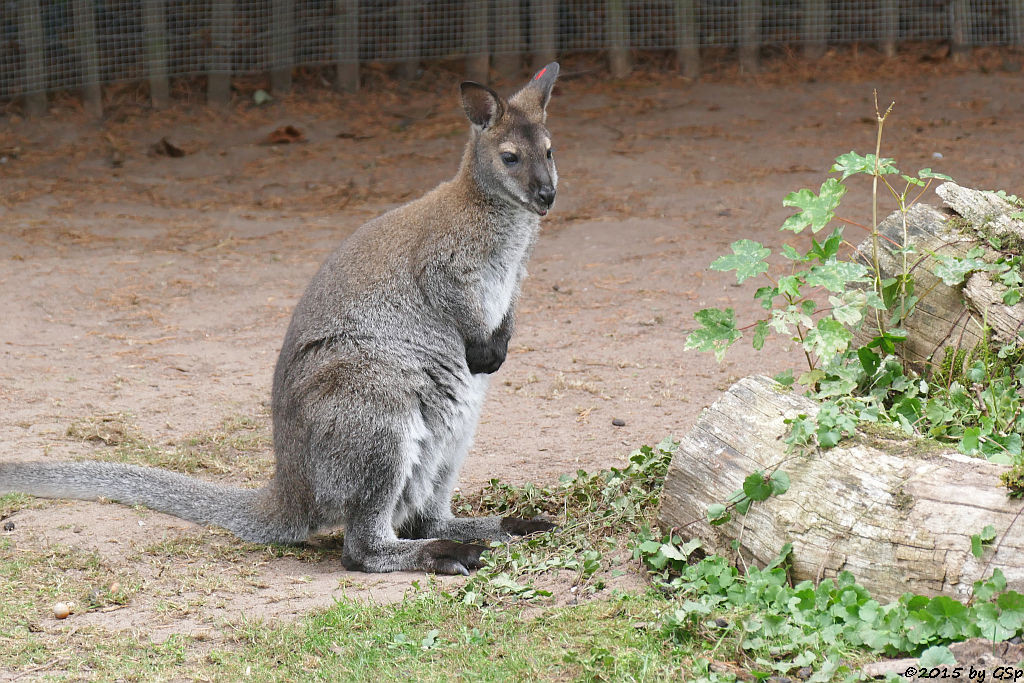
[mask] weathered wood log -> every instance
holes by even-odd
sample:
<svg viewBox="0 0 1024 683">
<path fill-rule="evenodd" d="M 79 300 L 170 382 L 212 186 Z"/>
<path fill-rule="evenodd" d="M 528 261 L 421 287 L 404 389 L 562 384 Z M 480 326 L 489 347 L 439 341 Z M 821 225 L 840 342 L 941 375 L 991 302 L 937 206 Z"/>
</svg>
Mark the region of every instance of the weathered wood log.
<svg viewBox="0 0 1024 683">
<path fill-rule="evenodd" d="M 996 238 L 1008 247 L 1024 245 L 1024 221 L 1012 216 L 1022 210 L 994 192 L 967 188 L 947 181 L 936 188 L 936 194 L 942 198 L 944 203 L 970 224 L 971 228 L 988 237 Z"/>
<path fill-rule="evenodd" d="M 899 347 L 898 352 L 918 372 L 927 373 L 941 366 L 948 353 L 958 354 L 963 361 L 986 338 L 981 320 L 965 308 L 960 286 L 947 286 L 933 271 L 938 262 L 935 256 L 963 257 L 970 248 L 980 245 L 977 238 L 962 233 L 949 219 L 949 215 L 927 205 L 917 203 L 904 216 L 897 211 L 879 225 L 879 265 L 884 277 L 893 277 L 904 270 L 903 255 L 894 251 L 906 242 L 914 246 L 915 252 L 907 255 L 907 268 L 914 276 L 914 291 L 921 300 L 901 325 L 908 333 L 908 340 Z M 872 321 L 866 321 L 855 337 L 857 345 L 863 345 L 878 332 Z M 863 262 L 870 265 L 873 247 L 870 238 L 857 248 Z"/>
<path fill-rule="evenodd" d="M 1020 343 L 1024 335 L 1024 300 L 1012 306 L 1008 306 L 1003 303 L 1003 297 L 1008 288 L 992 280 L 990 274 L 978 272 L 969 278 L 964 287 L 963 292 L 972 309 L 978 312 L 985 324 L 992 332 L 993 338 L 1000 343 Z"/>
<path fill-rule="evenodd" d="M 1024 221 L 1012 217 L 1019 209 L 994 193 L 975 190 L 947 182 L 935 190 L 952 211 L 941 211 L 925 204 L 915 204 L 905 215 L 895 212 L 879 225 L 879 264 L 884 277 L 892 277 L 908 269 L 914 277 L 914 293 L 921 299 L 902 325 L 909 337 L 897 351 L 915 370 L 927 374 L 958 358 L 961 365 L 971 360 L 980 345 L 986 342 L 986 328 L 991 329 L 994 339 L 1002 343 L 1019 340 L 1024 324 L 1024 302 L 1008 307 L 1001 303 L 1005 287 L 992 281 L 988 273 L 974 273 L 965 284 L 947 285 L 934 272 L 940 257 L 962 257 L 972 248 L 982 248 L 985 261 L 994 262 L 1002 255 L 989 247 L 989 240 L 994 239 L 1015 248 L 1024 243 Z M 858 247 L 860 260 L 870 265 L 873 249 L 872 241 L 868 239 Z M 858 344 L 864 344 L 877 330 L 868 321 L 855 337 Z M 906 243 L 913 245 L 915 252 L 905 257 L 896 249 Z"/>
<path fill-rule="evenodd" d="M 706 550 L 741 559 L 740 563 L 763 565 L 775 557 L 784 543 L 793 543 L 791 577 L 794 581 L 823 579 L 848 569 L 880 600 L 892 599 L 907 591 L 964 598 L 989 566 L 1001 568 L 1014 590 L 1024 590 L 1024 520 L 1019 519 L 1024 503 L 1008 498 L 997 477 L 1006 468 L 912 440 L 863 435 L 830 450 L 807 455 L 789 454 L 782 438 L 789 431 L 784 419 L 817 413 L 817 404 L 764 377 L 748 377 L 734 384 L 714 405 L 704 411 L 675 454 L 666 478 L 659 514 L 661 525 L 701 539 Z M 707 523 L 706 510 L 710 504 L 726 502 L 752 472 L 780 467 L 790 476 L 791 488 L 784 494 L 751 506 L 746 516 L 735 514 L 729 523 L 715 527 Z M 979 560 L 972 555 L 970 537 L 990 524 L 996 529 L 997 540 Z M 739 538 L 738 552 L 729 544 Z"/>
</svg>

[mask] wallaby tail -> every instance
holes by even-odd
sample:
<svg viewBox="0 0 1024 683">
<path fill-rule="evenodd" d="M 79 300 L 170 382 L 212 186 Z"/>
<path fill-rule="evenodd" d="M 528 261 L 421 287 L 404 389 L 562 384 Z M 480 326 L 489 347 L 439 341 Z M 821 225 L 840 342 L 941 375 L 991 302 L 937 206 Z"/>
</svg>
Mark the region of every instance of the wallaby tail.
<svg viewBox="0 0 1024 683">
<path fill-rule="evenodd" d="M 282 519 L 268 488 L 253 490 L 215 484 L 166 470 L 125 464 L 85 461 L 81 462 L 53 462 L 0 463 L 0 494 L 19 492 L 46 498 L 69 498 L 87 500 L 106 499 L 130 505 L 140 505 L 203 525 L 215 525 L 229 530 L 245 541 L 293 543 L 305 539 L 310 531 L 296 528 L 296 522 Z"/>
</svg>

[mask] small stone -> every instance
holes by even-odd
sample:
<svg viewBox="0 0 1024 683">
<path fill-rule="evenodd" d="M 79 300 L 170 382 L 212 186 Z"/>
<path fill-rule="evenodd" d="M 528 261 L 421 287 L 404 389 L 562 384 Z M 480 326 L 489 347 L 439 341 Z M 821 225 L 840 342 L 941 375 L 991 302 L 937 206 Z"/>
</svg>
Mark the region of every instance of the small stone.
<svg viewBox="0 0 1024 683">
<path fill-rule="evenodd" d="M 727 620 L 726 620 L 722 618 L 716 618 L 714 623 L 717 627 L 721 628 L 725 628 L 729 625 Z"/>
<path fill-rule="evenodd" d="M 613 418 L 612 421 L 612 425 L 614 426 L 621 427 L 626 425 L 626 421 L 620 418 Z"/>
<path fill-rule="evenodd" d="M 13 531 L 15 528 L 15 522 L 9 520 L 3 523 L 3 530 L 6 531 Z"/>
</svg>

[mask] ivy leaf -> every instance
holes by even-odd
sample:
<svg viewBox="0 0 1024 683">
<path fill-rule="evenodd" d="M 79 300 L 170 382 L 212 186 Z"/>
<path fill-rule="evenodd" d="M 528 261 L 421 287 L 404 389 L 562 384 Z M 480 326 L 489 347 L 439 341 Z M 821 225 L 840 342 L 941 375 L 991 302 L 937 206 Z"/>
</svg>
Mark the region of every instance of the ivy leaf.
<svg viewBox="0 0 1024 683">
<path fill-rule="evenodd" d="M 791 387 L 794 382 L 794 376 L 792 368 L 790 368 L 774 376 L 773 379 L 780 384 L 786 387 Z"/>
<path fill-rule="evenodd" d="M 798 233 L 809 226 L 814 234 L 826 226 L 834 217 L 834 212 L 847 188 L 834 178 L 830 178 L 821 185 L 818 195 L 809 189 L 802 189 L 786 196 L 783 201 L 784 206 L 799 208 L 800 212 L 789 217 L 780 229 L 789 230 Z"/>
<path fill-rule="evenodd" d="M 873 377 L 880 364 L 880 356 L 866 347 L 857 348 L 857 355 L 863 369 L 868 377 Z"/>
<path fill-rule="evenodd" d="M 719 257 L 710 266 L 711 270 L 722 271 L 736 270 L 738 284 L 749 278 L 768 271 L 768 266 L 765 260 L 771 253 L 770 249 L 764 248 L 762 244 L 752 240 L 743 239 L 732 243 L 731 247 L 733 254 Z"/>
<path fill-rule="evenodd" d="M 827 449 L 836 446 L 841 439 L 841 433 L 834 429 L 830 429 L 826 427 L 820 427 L 817 432 L 817 436 L 819 444 L 822 448 Z"/>
<path fill-rule="evenodd" d="M 841 180 L 845 180 L 852 175 L 859 174 L 875 175 L 876 154 L 859 155 L 853 150 L 836 158 L 835 163 L 830 170 L 834 172 L 839 172 L 843 174 Z M 900 173 L 893 165 L 894 159 L 882 157 L 878 159 L 878 171 L 880 175 L 890 175 Z"/>
<path fill-rule="evenodd" d="M 974 557 L 978 559 L 981 559 L 983 555 L 983 545 L 979 534 L 973 534 L 971 537 L 971 552 Z"/>
<path fill-rule="evenodd" d="M 906 331 L 898 328 L 893 328 L 873 338 L 866 346 L 868 349 L 879 348 L 886 354 L 892 354 L 895 350 L 895 344 L 905 341 L 907 337 Z"/>
<path fill-rule="evenodd" d="M 759 288 L 755 291 L 754 298 L 760 302 L 762 307 L 766 310 L 771 310 L 773 305 L 774 298 L 779 294 L 779 290 L 775 287 L 768 286 L 764 286 Z"/>
<path fill-rule="evenodd" d="M 977 626 L 982 637 L 998 642 L 1004 641 L 1013 637 L 1016 633 L 1016 629 L 1010 629 L 1000 621 L 1001 613 L 997 605 L 991 602 L 987 602 L 976 606 Z"/>
<path fill-rule="evenodd" d="M 707 506 L 707 516 L 710 524 L 716 526 L 727 523 L 731 519 L 731 515 L 725 505 L 718 503 Z"/>
<path fill-rule="evenodd" d="M 735 503 L 735 508 L 738 513 L 742 515 L 746 515 L 753 501 L 750 497 L 744 495 Z"/>
<path fill-rule="evenodd" d="M 716 360 L 721 361 L 729 347 L 741 337 L 741 333 L 737 330 L 733 308 L 722 309 L 704 309 L 695 313 L 694 317 L 701 326 L 688 335 L 684 348 L 715 352 Z"/>
<path fill-rule="evenodd" d="M 809 257 L 817 258 L 820 262 L 824 263 L 835 258 L 842 243 L 843 229 L 840 227 L 833 230 L 832 234 L 823 242 L 819 243 L 812 237 L 812 246 L 804 260 L 809 260 Z"/>
<path fill-rule="evenodd" d="M 802 254 L 792 246 L 788 244 L 784 244 L 780 253 L 787 259 L 797 262 L 804 262 L 809 260 L 809 255 Z"/>
<path fill-rule="evenodd" d="M 756 471 L 746 477 L 743 484 L 743 491 L 752 501 L 764 501 L 772 495 L 773 488 L 770 482 L 766 479 L 761 471 Z"/>
<path fill-rule="evenodd" d="M 1002 264 L 987 263 L 983 258 L 984 250 L 978 246 L 968 251 L 963 258 L 946 255 L 935 255 L 936 264 L 933 270 L 934 274 L 942 279 L 947 286 L 955 286 L 961 284 L 970 273 L 981 270 L 997 270 L 1002 268 Z"/>
<path fill-rule="evenodd" d="M 756 325 L 753 336 L 752 345 L 755 350 L 761 350 L 769 333 L 769 327 L 766 320 L 760 320 Z"/>
<path fill-rule="evenodd" d="M 813 353 L 819 358 L 826 359 L 831 357 L 835 354 L 846 350 L 853 337 L 852 333 L 840 322 L 831 318 L 823 318 L 818 320 L 817 325 L 808 331 L 803 344 L 804 348 Z"/>
<path fill-rule="evenodd" d="M 940 666 L 949 665 L 954 665 L 957 663 L 955 658 L 947 646 L 934 646 L 925 650 L 920 657 L 919 663 L 921 667 L 927 669 Z"/>
<path fill-rule="evenodd" d="M 792 543 L 787 542 L 782 547 L 778 555 L 765 566 L 764 570 L 766 571 L 782 565 L 787 561 L 792 553 L 793 548 Z"/>
<path fill-rule="evenodd" d="M 778 470 L 771 475 L 770 480 L 772 491 L 772 495 L 781 495 L 788 491 L 790 484 L 790 479 L 788 474 L 784 471 Z"/>
<path fill-rule="evenodd" d="M 800 293 L 800 288 L 801 282 L 800 278 L 795 275 L 787 275 L 779 278 L 777 288 L 780 294 L 794 298 L 798 298 Z"/>
<path fill-rule="evenodd" d="M 937 635 L 951 640 L 960 638 L 969 625 L 969 610 L 964 604 L 945 596 L 937 596 L 931 600 L 925 610 L 936 618 Z"/>
<path fill-rule="evenodd" d="M 1015 591 L 1007 591 L 999 596 L 996 601 L 996 605 L 1000 610 L 999 623 L 1006 628 L 1012 630 L 1016 633 L 1024 626 L 1024 596 Z"/>
<path fill-rule="evenodd" d="M 980 427 L 970 427 L 965 429 L 957 448 L 963 453 L 967 455 L 973 455 L 979 451 L 979 439 L 981 432 Z"/>
<path fill-rule="evenodd" d="M 863 264 L 843 261 L 831 261 L 820 265 L 812 267 L 805 277 L 806 284 L 813 286 L 821 286 L 835 293 L 843 293 L 847 288 L 848 284 L 868 282 L 866 275 L 869 270 Z"/>
<path fill-rule="evenodd" d="M 927 179 L 931 178 L 940 180 L 949 181 L 953 180 L 950 176 L 940 173 L 932 171 L 930 168 L 923 168 L 918 173 L 918 178 Z"/>
</svg>

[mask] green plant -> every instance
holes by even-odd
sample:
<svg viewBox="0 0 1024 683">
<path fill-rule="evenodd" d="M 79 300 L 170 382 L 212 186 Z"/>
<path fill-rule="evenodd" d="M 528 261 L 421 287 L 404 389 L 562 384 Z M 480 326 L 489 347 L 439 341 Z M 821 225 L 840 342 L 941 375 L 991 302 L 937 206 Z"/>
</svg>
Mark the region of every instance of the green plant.
<svg viewBox="0 0 1024 683">
<path fill-rule="evenodd" d="M 574 475 L 563 476 L 557 485 L 546 487 L 532 485 L 512 486 L 493 480 L 478 496 L 456 499 L 456 506 L 462 513 L 490 513 L 530 516 L 541 513 L 561 517 L 557 530 L 512 544 L 495 544 L 484 557 L 484 566 L 463 586 L 461 599 L 468 604 L 484 605 L 508 600 L 549 597 L 550 590 L 535 585 L 535 578 L 562 570 L 573 572 L 573 590 L 595 591 L 605 587 L 605 571 L 625 560 L 621 548 L 630 535 L 651 523 L 671 456 L 679 444 L 667 438 L 655 447 L 644 446 L 630 454 L 627 466 L 590 473 L 580 470 Z"/>
<path fill-rule="evenodd" d="M 789 263 L 788 273 L 773 275 L 769 266 L 770 249 L 750 239 L 733 242 L 730 253 L 712 262 L 712 270 L 735 271 L 738 283 L 761 275 L 769 282 L 753 293 L 766 312 L 764 318 L 739 328 L 732 309 L 705 309 L 694 314 L 700 326 L 687 337 L 686 348 L 713 352 L 719 358 L 749 330 L 754 348 L 760 350 L 771 333 L 787 336 L 803 348 L 808 368 L 794 380 L 821 403 L 817 416 L 802 415 L 786 420 L 790 427 L 787 442 L 796 447 L 832 447 L 864 423 L 890 423 L 909 436 L 924 436 L 1001 463 L 1021 459 L 1024 425 L 1024 355 L 1018 346 L 983 344 L 972 352 L 949 352 L 928 376 L 916 373 L 895 353 L 908 334 L 901 327 L 928 292 L 917 292 L 913 272 L 923 258 L 907 238 L 907 212 L 934 180 L 949 180 L 948 176 L 924 168 L 913 176 L 900 172 L 893 159 L 880 156 L 883 127 L 892 107 L 883 114 L 876 109 L 878 123 L 875 154 L 844 153 L 836 158 L 829 177 L 816 192 L 806 188 L 788 195 L 782 203 L 800 210 L 785 221 L 781 229 L 798 233 L 808 229 L 815 235 L 838 222 L 825 239 L 812 238 L 806 251 L 784 244 L 781 254 Z M 1008 252 L 987 261 L 980 246 L 961 257 L 937 256 L 935 274 L 951 285 L 960 284 L 971 272 L 987 272 L 1005 287 L 1004 304 L 1021 299 L 1021 255 Z M 850 179 L 863 174 L 872 178 L 872 217 L 868 225 L 836 215 Z M 903 223 L 903 241 L 895 241 L 879 231 L 878 210 L 880 189 L 892 198 Z M 846 239 L 844 231 L 852 225 L 868 232 L 867 246 L 859 249 Z M 881 264 L 881 242 L 898 263 L 896 275 L 887 275 Z M 719 520 L 724 506 L 714 506 L 710 518 Z M 778 379 L 789 385 L 794 382 L 792 373 Z M 853 344 L 859 329 L 864 343 Z"/>
<path fill-rule="evenodd" d="M 949 653 L 945 644 L 979 636 L 1001 642 L 1024 631 L 1024 595 L 1006 589 L 1006 579 L 997 568 L 988 580 L 975 582 L 973 602 L 966 604 L 944 596 L 929 597 L 907 593 L 894 602 L 880 604 L 848 571 L 815 584 L 807 580 L 790 586 L 786 566 L 792 548 L 786 545 L 776 559 L 762 570 L 752 566 L 745 574 L 719 556 L 700 557 L 698 543 L 681 543 L 677 537 L 659 538 L 647 529 L 634 548 L 635 556 L 649 568 L 654 583 L 677 602 L 663 615 L 663 629 L 667 637 L 679 643 L 700 637 L 714 642 L 722 657 L 748 662 L 754 676 L 784 675 L 808 666 L 814 673 L 810 680 L 827 680 L 850 673 L 848 662 L 864 651 L 889 656 L 917 655 L 933 660 Z"/>
</svg>

